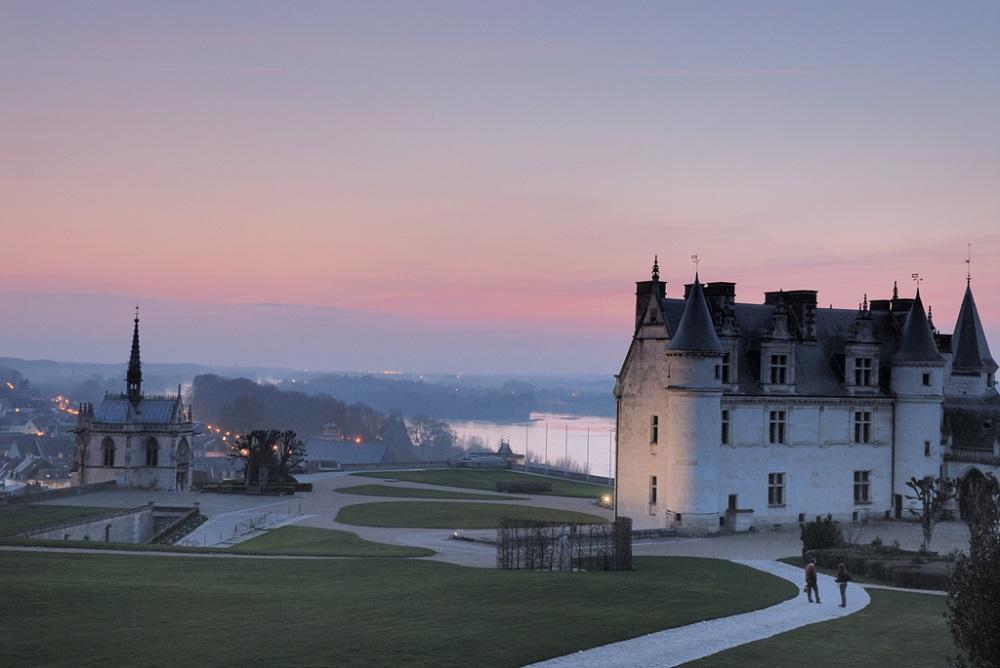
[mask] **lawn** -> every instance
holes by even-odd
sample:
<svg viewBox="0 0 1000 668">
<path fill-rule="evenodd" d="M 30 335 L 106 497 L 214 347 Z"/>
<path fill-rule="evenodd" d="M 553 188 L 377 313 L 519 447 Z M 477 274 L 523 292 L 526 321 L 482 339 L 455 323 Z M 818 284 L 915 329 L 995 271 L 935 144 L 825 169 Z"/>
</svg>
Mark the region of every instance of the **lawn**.
<svg viewBox="0 0 1000 668">
<path fill-rule="evenodd" d="M 905 666 L 909 668 L 947 666 L 947 659 L 955 653 L 944 616 L 945 600 L 943 596 L 870 589 L 871 604 L 860 612 L 832 621 L 804 627 L 764 640 L 737 647 L 685 665 L 691 668 L 741 668 L 759 666 L 808 666 L 812 668 L 838 668 L 844 666 L 855 668 L 880 668 L 884 666 Z"/>
<path fill-rule="evenodd" d="M 432 556 L 434 552 L 428 549 L 372 542 L 362 539 L 352 532 L 318 528 L 294 526 L 285 526 L 273 530 L 227 549 L 229 551 L 239 553 L 355 557 L 411 557 Z"/>
<path fill-rule="evenodd" d="M 388 485 L 367 484 L 348 487 L 334 488 L 335 492 L 358 495 L 388 497 L 424 498 L 445 499 L 498 500 L 526 500 L 525 497 L 491 494 L 480 494 L 465 492 L 457 492 L 446 490 L 414 488 Z"/>
<path fill-rule="evenodd" d="M 574 523 L 599 523 L 609 521 L 599 516 L 578 512 L 511 504 L 417 501 L 413 502 L 377 502 L 347 506 L 341 509 L 335 521 L 346 524 L 379 527 L 464 529 L 479 529 L 496 528 L 502 518 Z"/>
<path fill-rule="evenodd" d="M 394 479 L 418 483 L 492 491 L 496 490 L 496 482 L 502 481 L 517 482 L 550 482 L 552 487 L 551 492 L 542 492 L 538 494 L 587 498 L 598 498 L 605 494 L 611 493 L 607 486 L 528 474 L 505 470 L 441 469 L 426 469 L 428 470 L 372 472 L 356 473 L 352 475 L 386 479 Z"/>
<path fill-rule="evenodd" d="M 0 506 L 0 537 L 12 536 L 28 530 L 69 521 L 84 517 L 111 513 L 119 510 L 118 508 L 100 507 L 70 506 L 22 504 Z"/>
<path fill-rule="evenodd" d="M 197 665 L 292 666 L 515 666 L 663 629 L 773 605 L 798 593 L 793 585 L 767 574 L 725 561 L 662 557 L 636 558 L 636 571 L 621 573 L 506 572 L 415 560 L 239 560 L 102 555 L 0 553 L 0 591 L 17 605 L 0 605 L 0 628 L 18 630 L 4 635 L 3 654 L 5 664 L 60 666 L 99 665 L 175 666 L 180 658 Z"/>
</svg>

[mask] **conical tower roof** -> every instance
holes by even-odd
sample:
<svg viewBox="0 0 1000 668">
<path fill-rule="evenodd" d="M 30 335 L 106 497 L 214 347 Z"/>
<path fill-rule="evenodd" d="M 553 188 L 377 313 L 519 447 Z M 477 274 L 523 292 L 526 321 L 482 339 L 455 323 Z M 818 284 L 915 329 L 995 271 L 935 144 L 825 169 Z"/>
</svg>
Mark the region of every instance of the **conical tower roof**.
<svg viewBox="0 0 1000 668">
<path fill-rule="evenodd" d="M 681 352 L 722 353 L 723 347 L 717 334 L 703 290 L 696 272 L 694 283 L 686 300 L 685 307 L 677 329 L 667 346 L 667 350 Z"/>
<path fill-rule="evenodd" d="M 895 362 L 942 364 L 944 360 L 938 351 L 931 328 L 926 315 L 918 289 L 913 303 L 905 321 L 899 347 L 894 358 Z"/>
<path fill-rule="evenodd" d="M 968 283 L 955 327 L 951 342 L 951 348 L 953 355 L 953 368 L 957 370 L 984 371 L 988 373 L 996 371 L 998 367 L 991 355 L 971 289 Z"/>
</svg>

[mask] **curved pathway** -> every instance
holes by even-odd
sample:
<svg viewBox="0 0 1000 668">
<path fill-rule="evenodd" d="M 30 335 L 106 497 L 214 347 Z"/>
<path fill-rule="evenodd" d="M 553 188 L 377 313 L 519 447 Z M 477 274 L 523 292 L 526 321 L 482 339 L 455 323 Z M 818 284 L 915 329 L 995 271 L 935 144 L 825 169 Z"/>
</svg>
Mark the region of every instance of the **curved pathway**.
<svg viewBox="0 0 1000 668">
<path fill-rule="evenodd" d="M 539 668 L 666 668 L 702 658 L 730 648 L 763 639 L 807 625 L 837 618 L 857 612 L 869 604 L 870 598 L 861 586 L 853 583 L 848 586 L 847 608 L 839 608 L 839 590 L 832 576 L 818 574 L 821 594 L 824 598 L 822 604 L 809 603 L 801 590 L 803 582 L 803 570 L 777 561 L 733 560 L 738 563 L 778 576 L 795 584 L 799 591 L 797 596 L 782 603 L 761 610 L 700 622 L 594 648 L 534 664 Z"/>
</svg>

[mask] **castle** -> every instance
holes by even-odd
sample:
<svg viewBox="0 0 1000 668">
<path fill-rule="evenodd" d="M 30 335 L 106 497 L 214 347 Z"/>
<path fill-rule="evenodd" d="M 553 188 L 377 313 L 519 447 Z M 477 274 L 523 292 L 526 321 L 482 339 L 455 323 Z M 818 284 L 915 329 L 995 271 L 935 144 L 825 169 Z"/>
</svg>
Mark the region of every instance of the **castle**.
<svg viewBox="0 0 1000 668">
<path fill-rule="evenodd" d="M 996 389 L 996 371 L 968 281 L 953 335 L 937 332 L 917 292 L 912 299 L 900 297 L 894 285 L 892 299 L 865 301 L 856 309 L 818 308 L 816 290 L 766 292 L 763 304 L 736 303 L 734 283 L 686 284 L 683 299 L 668 297 L 655 260 L 650 280 L 637 282 L 634 335 L 615 385 L 618 423 L 616 513 L 632 518 L 634 529 L 668 529 L 697 534 L 798 522 L 828 513 L 841 520 L 910 517 L 909 478 L 946 477 L 959 483 L 957 511 L 961 512 L 987 472 L 1000 473 L 1000 397 Z"/>
<path fill-rule="evenodd" d="M 86 403 L 80 407 L 76 429 L 76 464 L 80 485 L 115 480 L 119 486 L 174 490 L 190 489 L 191 480 L 191 442 L 196 433 L 190 406 L 184 407 L 179 386 L 177 395 L 148 396 L 143 393 L 139 343 L 139 320 L 137 307 L 134 323 L 131 353 L 126 376 L 126 393 L 107 394 L 98 407 Z"/>
</svg>

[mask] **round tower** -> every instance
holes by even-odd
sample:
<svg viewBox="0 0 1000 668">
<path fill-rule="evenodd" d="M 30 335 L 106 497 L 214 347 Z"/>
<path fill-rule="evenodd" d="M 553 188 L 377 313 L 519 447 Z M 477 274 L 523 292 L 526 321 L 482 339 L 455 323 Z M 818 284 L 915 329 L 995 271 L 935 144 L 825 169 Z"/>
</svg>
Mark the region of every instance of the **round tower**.
<svg viewBox="0 0 1000 668">
<path fill-rule="evenodd" d="M 893 456 L 893 507 L 895 517 L 902 519 L 910 514 L 905 511 L 916 503 L 905 498 L 910 492 L 905 483 L 911 478 L 938 477 L 941 472 L 942 455 L 940 441 L 945 361 L 939 352 L 923 306 L 918 288 L 916 295 L 905 321 L 897 350 L 891 362 L 890 387 L 895 398 Z"/>
<path fill-rule="evenodd" d="M 716 533 L 719 528 L 719 493 L 718 482 L 720 455 L 718 435 L 720 430 L 722 385 L 721 366 L 724 349 L 717 334 L 697 273 L 677 329 L 666 347 L 667 370 L 667 444 L 665 501 L 667 526 L 675 528 L 679 533 Z"/>
</svg>

